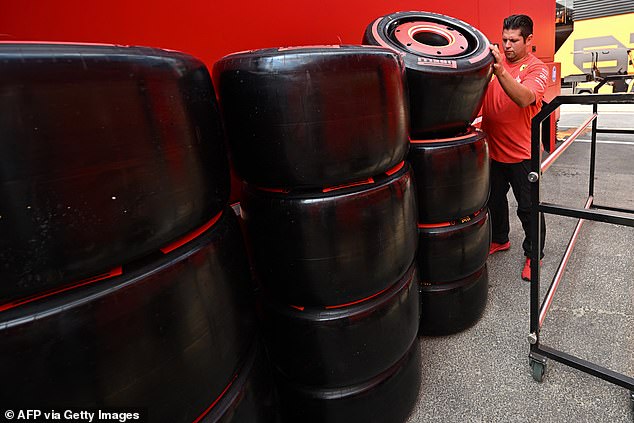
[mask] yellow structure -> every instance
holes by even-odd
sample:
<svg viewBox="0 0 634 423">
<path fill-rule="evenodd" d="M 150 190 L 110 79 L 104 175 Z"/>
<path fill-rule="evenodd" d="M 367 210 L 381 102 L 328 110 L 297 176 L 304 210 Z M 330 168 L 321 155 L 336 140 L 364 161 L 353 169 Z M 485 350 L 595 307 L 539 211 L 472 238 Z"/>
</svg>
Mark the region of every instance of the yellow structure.
<svg viewBox="0 0 634 423">
<path fill-rule="evenodd" d="M 623 73 L 634 74 L 634 66 L 630 63 L 634 56 L 634 13 L 625 14 L 575 21 L 573 32 L 555 54 L 555 62 L 561 62 L 561 73 L 562 79 L 571 75 L 590 74 L 592 65 L 592 53 L 596 53 L 597 65 L 600 75 Z M 631 50 L 628 58 L 628 50 Z"/>
</svg>

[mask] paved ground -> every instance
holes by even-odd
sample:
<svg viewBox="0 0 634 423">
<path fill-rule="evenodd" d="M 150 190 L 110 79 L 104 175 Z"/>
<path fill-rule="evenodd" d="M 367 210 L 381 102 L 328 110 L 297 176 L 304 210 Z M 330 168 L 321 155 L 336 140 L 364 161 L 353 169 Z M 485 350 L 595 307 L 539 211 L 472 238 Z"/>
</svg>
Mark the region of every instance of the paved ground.
<svg viewBox="0 0 634 423">
<path fill-rule="evenodd" d="M 533 381 L 528 366 L 529 284 L 520 279 L 522 261 L 521 226 L 513 214 L 511 233 L 511 250 L 489 257 L 489 298 L 482 320 L 471 328 L 455 335 L 444 337 L 422 337 L 423 379 L 418 403 L 408 422 L 632 422 L 634 418 L 627 390 L 550 360 L 543 384 Z M 542 343 L 634 377 L 634 228 L 587 221 L 557 295 L 542 329 Z M 595 195 L 597 203 L 634 209 L 634 138 L 624 143 L 603 142 L 599 145 Z M 590 143 L 579 142 L 573 144 L 545 175 L 542 186 L 544 201 L 582 207 L 587 195 L 589 152 Z M 547 215 L 547 238 L 542 276 L 542 293 L 552 279 L 576 221 Z M 579 118 L 576 107 L 562 111 L 562 121 L 566 123 Z M 634 127 L 634 108 L 627 114 L 620 113 L 627 126 Z M 512 199 L 512 214 L 516 206 Z"/>
</svg>

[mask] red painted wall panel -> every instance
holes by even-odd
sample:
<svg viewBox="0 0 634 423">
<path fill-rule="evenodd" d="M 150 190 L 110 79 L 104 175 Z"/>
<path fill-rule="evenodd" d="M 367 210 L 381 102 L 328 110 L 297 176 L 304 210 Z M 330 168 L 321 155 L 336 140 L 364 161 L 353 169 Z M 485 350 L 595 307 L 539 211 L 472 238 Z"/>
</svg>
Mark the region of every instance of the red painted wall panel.
<svg viewBox="0 0 634 423">
<path fill-rule="evenodd" d="M 427 0 L 376 0 L 354 1 L 328 0 L 313 1 L 279 0 L 272 3 L 260 1 L 226 1 L 192 0 L 179 2 L 162 0 L 113 0 L 99 3 L 82 0 L 32 0 L 4 2 L 0 16 L 0 40 L 76 41 L 143 45 L 180 50 L 202 59 L 208 66 L 224 55 L 235 51 L 278 46 L 322 44 L 359 44 L 366 25 L 381 15 L 404 10 L 424 10 L 446 14 L 463 20 L 479 28 L 494 42 L 500 41 L 502 19 L 512 13 L 528 13 L 535 21 L 537 55 L 546 61 L 552 61 L 554 53 L 554 32 L 555 0 L 534 0 L 530 2 L 519 3 L 508 0 L 480 0 L 443 2 Z"/>
<path fill-rule="evenodd" d="M 247 0 L 237 1 L 189 0 L 185 1 L 161 0 L 110 0 L 106 2 L 87 2 L 83 0 L 45 0 L 11 1 L 3 1 L 0 16 L 0 41 L 66 41 L 142 45 L 183 51 L 202 59 L 209 68 L 221 57 L 232 52 L 269 47 L 324 44 L 359 44 L 366 26 L 380 16 L 398 11 L 422 10 L 446 14 L 463 20 L 478 28 L 493 42 L 500 42 L 502 19 L 512 13 L 527 13 L 535 22 L 535 43 L 538 57 L 545 61 L 552 61 L 554 56 L 555 12 L 555 0 L 536 0 L 520 3 L 509 0 L 459 0 L 449 1 L 427 0 L 370 0 L 358 1 L 324 0 L 279 0 L 272 2 Z M 239 190 L 237 180 L 233 177 L 232 200 L 237 200 Z"/>
</svg>

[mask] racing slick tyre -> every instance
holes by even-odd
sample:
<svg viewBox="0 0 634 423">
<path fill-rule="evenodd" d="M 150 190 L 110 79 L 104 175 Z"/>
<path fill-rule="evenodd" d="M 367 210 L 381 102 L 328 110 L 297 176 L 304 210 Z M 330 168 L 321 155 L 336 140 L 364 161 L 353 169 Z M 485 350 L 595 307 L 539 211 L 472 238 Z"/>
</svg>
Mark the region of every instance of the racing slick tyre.
<svg viewBox="0 0 634 423">
<path fill-rule="evenodd" d="M 231 54 L 216 62 L 213 72 L 235 170 L 241 179 L 256 186 L 277 188 L 322 187 L 363 179 L 382 173 L 404 160 L 407 153 L 408 119 L 404 69 L 400 56 L 388 49 L 365 46 L 335 46 L 325 46 L 267 49 Z"/>
<path fill-rule="evenodd" d="M 493 57 L 489 50 L 489 41 L 480 31 L 460 20 L 444 15 L 419 11 L 408 11 L 395 13 L 378 18 L 366 28 L 363 40 L 364 44 L 378 45 L 390 48 L 403 54 L 409 90 L 410 120 L 410 138 L 417 139 L 451 137 L 465 131 L 477 115 L 492 73 Z"/>
<path fill-rule="evenodd" d="M 488 273 L 486 263 L 482 268 L 465 278 L 445 283 L 421 282 L 421 317 L 419 333 L 422 335 L 439 336 L 452 334 L 468 328 L 477 322 L 485 310 L 488 294 Z"/>
<path fill-rule="evenodd" d="M 323 189 L 318 191 L 278 192 L 265 191 L 245 184 L 241 206 L 247 234 L 253 254 L 254 270 L 258 281 L 271 297 L 282 303 L 300 306 L 331 306 L 360 300 L 385 289 L 396 281 L 407 271 L 415 257 L 417 245 L 416 220 L 416 204 L 410 164 L 404 163 L 394 173 L 379 175 L 372 179 L 354 184 Z"/>
<path fill-rule="evenodd" d="M 139 407 L 148 410 L 148 421 L 190 423 L 208 407 L 211 399 L 218 398 L 231 380 L 254 340 L 253 292 L 244 245 L 235 215 L 229 208 L 212 228 L 188 243 L 156 259 L 129 266 L 122 275 L 7 309 L 0 313 L 0 378 L 14 381 L 10 389 L 2 389 L 3 404 L 37 403 L 42 407 Z"/>
<path fill-rule="evenodd" d="M 413 264 L 406 274 L 386 290 L 361 302 L 326 308 L 305 308 L 276 303 L 271 299 L 267 302 L 264 328 L 271 360 L 275 368 L 291 382 L 313 387 L 328 388 L 355 385 L 376 376 L 390 367 L 402 357 L 417 336 L 420 312 L 420 299 L 415 267 Z"/>
<path fill-rule="evenodd" d="M 488 209 L 484 208 L 472 215 L 453 222 L 438 224 L 418 224 L 419 242 L 419 248 L 417 254 L 417 261 L 421 280 L 433 282 L 446 282 L 464 278 L 483 266 L 487 259 L 491 240 L 491 228 Z"/>
<path fill-rule="evenodd" d="M 202 62 L 182 53 L 149 48 L 102 45 L 15 43 L 0 43 L 1 82 L 0 87 L 0 159 L 0 304 L 91 277 L 155 251 L 163 245 L 202 225 L 224 208 L 229 196 L 229 170 L 215 97 L 209 74 Z"/>
<path fill-rule="evenodd" d="M 490 187 L 489 172 L 489 156 L 486 136 L 483 131 L 471 127 L 466 134 L 454 138 L 421 140 L 411 140 L 408 158 L 414 173 L 418 203 L 418 222 L 437 223 L 455 220 L 472 214 L 483 208 L 488 200 Z"/>
<path fill-rule="evenodd" d="M 389 369 L 361 383 L 337 388 L 318 388 L 302 386 L 292 383 L 280 376 L 279 380 L 281 405 L 281 413 L 285 422 L 330 423 L 384 423 L 405 422 L 416 403 L 421 383 L 421 355 L 419 341 L 415 340 L 406 354 Z"/>
<path fill-rule="evenodd" d="M 245 362 L 225 389 L 222 394 L 209 408 L 199 421 L 203 423 L 240 423 L 244 422 L 255 423 L 276 422 L 277 411 L 271 370 L 263 348 L 257 341 L 249 353 Z"/>
</svg>

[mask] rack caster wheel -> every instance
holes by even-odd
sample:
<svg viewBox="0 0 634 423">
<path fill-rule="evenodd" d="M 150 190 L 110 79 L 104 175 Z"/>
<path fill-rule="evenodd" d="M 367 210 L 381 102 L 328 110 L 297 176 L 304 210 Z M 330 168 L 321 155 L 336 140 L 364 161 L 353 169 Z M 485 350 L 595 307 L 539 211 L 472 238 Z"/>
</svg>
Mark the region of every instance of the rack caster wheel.
<svg viewBox="0 0 634 423">
<path fill-rule="evenodd" d="M 531 373 L 534 380 L 538 382 L 542 382 L 546 369 L 547 362 L 545 357 L 531 355 L 529 358 L 529 365 L 531 369 Z"/>
<path fill-rule="evenodd" d="M 537 381 L 538 382 L 542 382 L 543 380 L 543 376 L 545 372 L 545 365 L 542 364 L 537 362 L 533 362 L 532 364 L 531 362 L 531 371 L 533 379 Z"/>
</svg>

